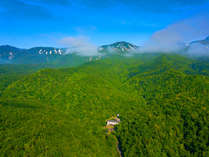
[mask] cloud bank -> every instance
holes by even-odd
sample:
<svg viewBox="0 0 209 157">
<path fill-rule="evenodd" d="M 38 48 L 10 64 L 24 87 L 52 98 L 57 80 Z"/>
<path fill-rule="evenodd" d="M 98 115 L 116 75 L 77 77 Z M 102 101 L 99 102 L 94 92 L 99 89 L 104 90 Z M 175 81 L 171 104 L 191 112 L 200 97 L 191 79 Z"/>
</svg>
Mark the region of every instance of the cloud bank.
<svg viewBox="0 0 209 157">
<path fill-rule="evenodd" d="M 130 53 L 146 53 L 161 52 L 165 53 L 180 52 L 187 53 L 188 55 L 197 56 L 209 56 L 209 48 L 207 45 L 203 45 L 199 43 L 197 43 L 189 45 L 191 43 L 190 42 L 201 39 L 204 39 L 209 36 L 209 16 L 208 14 L 204 14 L 187 19 L 184 20 L 168 26 L 165 28 L 154 33 L 148 41 L 136 51 Z M 90 42 L 89 38 L 84 36 L 79 36 L 75 37 L 68 37 L 61 39 L 61 43 L 69 48 L 67 52 L 70 53 L 77 53 L 78 55 L 89 56 L 94 56 L 99 55 L 97 46 Z M 109 52 L 115 51 L 113 50 L 109 50 Z"/>
<path fill-rule="evenodd" d="M 196 57 L 201 56 L 209 56 L 209 45 L 204 45 L 199 43 L 196 43 L 192 44 L 189 48 L 187 52 L 188 52 L 188 55 L 193 56 L 198 56 Z"/>
<path fill-rule="evenodd" d="M 75 36 L 77 37 L 69 36 L 71 37 L 66 37 L 61 40 L 60 43 L 68 48 L 67 52 L 66 52 L 67 54 L 71 53 L 75 53 L 79 55 L 86 56 L 94 56 L 98 55 L 97 46 L 92 43 L 91 43 L 89 38 L 84 36 Z"/>
<path fill-rule="evenodd" d="M 181 50 L 189 43 L 194 40 L 202 39 L 208 36 L 209 36 L 209 20 L 208 22 L 209 16 L 207 15 L 203 15 L 205 16 L 198 16 L 188 19 L 179 22 L 174 24 L 170 25 L 164 29 L 160 30 L 153 34 L 150 39 L 146 42 L 145 43 L 143 47 L 141 47 L 140 51 L 143 52 L 177 52 Z M 196 50 L 198 45 L 195 46 Z M 202 51 L 202 48 L 198 49 Z"/>
</svg>

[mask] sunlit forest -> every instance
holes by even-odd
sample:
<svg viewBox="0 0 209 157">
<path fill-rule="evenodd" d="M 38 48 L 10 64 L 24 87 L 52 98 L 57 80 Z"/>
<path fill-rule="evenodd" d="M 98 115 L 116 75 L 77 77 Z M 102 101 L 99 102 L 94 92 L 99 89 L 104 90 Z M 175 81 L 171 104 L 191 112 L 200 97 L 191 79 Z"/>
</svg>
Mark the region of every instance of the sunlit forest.
<svg viewBox="0 0 209 157">
<path fill-rule="evenodd" d="M 72 67 L 54 68 L 37 65 L 26 66 L 22 65 L 0 65 L 0 156 L 4 157 L 19 156 L 41 156 L 58 157 L 67 156 L 80 157 L 84 156 L 95 157 L 117 157 L 122 156 L 126 157 L 147 156 L 166 156 L 170 157 L 177 156 L 181 157 L 185 156 L 204 157 L 209 156 L 209 63 L 205 60 L 195 59 L 173 54 L 141 54 L 133 57 L 114 56 L 100 60 L 86 63 L 77 67 Z M 119 125 L 115 126 L 114 130 L 111 134 L 107 134 L 106 121 L 109 117 L 114 116 L 119 113 L 121 121 Z M 117 147 L 121 150 L 121 154 L 118 152 Z"/>
</svg>

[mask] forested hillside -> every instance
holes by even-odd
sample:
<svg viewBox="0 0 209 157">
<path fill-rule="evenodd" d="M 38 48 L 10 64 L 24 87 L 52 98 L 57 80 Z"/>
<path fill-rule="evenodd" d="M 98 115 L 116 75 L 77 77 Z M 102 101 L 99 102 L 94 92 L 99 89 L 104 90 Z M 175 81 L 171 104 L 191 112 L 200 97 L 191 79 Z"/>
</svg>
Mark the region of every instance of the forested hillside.
<svg viewBox="0 0 209 157">
<path fill-rule="evenodd" d="M 13 82 L 18 80 L 22 78 L 26 75 L 33 73 L 39 70 L 45 66 L 41 65 L 23 65 L 3 64 L 1 65 L 0 66 L 0 95 L 1 95 L 3 91 L 7 86 Z"/>
<path fill-rule="evenodd" d="M 119 142 L 119 147 L 124 157 L 147 156 L 209 156 L 209 124 L 208 120 L 209 116 L 209 76 L 208 61 L 203 62 L 184 57 L 178 55 L 152 54 L 143 54 L 132 57 L 122 57 L 116 56 L 84 64 L 78 67 L 58 69 L 42 69 L 36 72 L 29 72 L 23 77 L 19 77 L 1 88 L 0 107 L 0 156 L 48 156 L 52 157 L 63 156 L 76 156 L 80 157 L 85 156 L 93 157 L 100 156 L 109 157 L 119 156 L 117 149 L 117 139 Z M 108 135 L 105 127 L 105 120 L 120 113 L 121 122 L 112 134 Z M 4 78 L 10 75 L 5 73 Z"/>
</svg>

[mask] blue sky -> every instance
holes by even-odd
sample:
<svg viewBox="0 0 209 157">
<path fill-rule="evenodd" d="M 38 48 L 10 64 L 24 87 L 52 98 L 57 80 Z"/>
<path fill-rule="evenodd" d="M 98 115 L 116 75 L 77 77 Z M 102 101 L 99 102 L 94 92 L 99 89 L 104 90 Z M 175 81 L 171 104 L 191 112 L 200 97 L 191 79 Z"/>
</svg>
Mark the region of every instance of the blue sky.
<svg viewBox="0 0 209 157">
<path fill-rule="evenodd" d="M 194 16 L 207 14 L 209 9 L 209 0 L 131 0 L 0 0 L 0 44 L 9 44 L 19 47 L 50 46 L 62 47 L 64 45 L 60 42 L 63 38 L 84 36 L 90 40 L 93 43 L 97 45 L 106 44 L 117 41 L 128 41 L 140 45 L 150 38 L 154 33 L 180 21 L 190 18 Z"/>
</svg>

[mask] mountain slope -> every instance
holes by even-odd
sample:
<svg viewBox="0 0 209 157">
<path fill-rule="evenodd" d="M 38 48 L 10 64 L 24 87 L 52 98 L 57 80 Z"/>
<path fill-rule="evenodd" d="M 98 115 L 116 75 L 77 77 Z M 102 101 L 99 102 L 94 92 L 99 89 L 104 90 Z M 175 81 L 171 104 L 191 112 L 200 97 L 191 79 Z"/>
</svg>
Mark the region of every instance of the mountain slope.
<svg viewBox="0 0 209 157">
<path fill-rule="evenodd" d="M 0 46 L 0 60 L 1 60 L 0 64 L 3 63 L 12 63 L 12 59 L 13 60 L 19 57 L 23 57 L 27 55 L 27 53 L 25 49 L 21 49 L 7 45 L 2 45 L 4 46 Z"/>
<path fill-rule="evenodd" d="M 16 114 L 17 119 L 21 119 L 21 117 L 25 117 L 24 124 L 20 122 L 16 123 L 16 127 L 22 128 L 13 135 L 14 137 L 21 135 L 21 130 L 25 130 L 30 122 L 32 122 L 31 126 L 36 129 L 31 132 L 25 132 L 30 138 L 25 137 L 26 146 L 19 142 L 23 140 L 21 136 L 12 144 L 18 143 L 18 148 L 12 151 L 5 148 L 7 141 L 0 137 L 3 150 L 8 150 L 4 152 L 20 154 L 19 149 L 25 149 L 25 154 L 30 155 L 34 152 L 35 156 L 40 155 L 44 155 L 44 150 L 48 149 L 47 153 L 51 154 L 51 156 L 86 156 L 87 153 L 90 156 L 118 156 L 116 148 L 116 142 L 112 136 L 107 136 L 106 131 L 103 126 L 105 125 L 105 119 L 111 117 L 114 112 L 119 112 L 128 109 L 128 104 L 135 101 L 129 94 L 118 88 L 120 84 L 120 77 L 114 74 L 116 72 L 112 70 L 112 65 L 97 63 L 89 63 L 89 64 L 79 68 L 74 69 L 52 70 L 42 70 L 23 79 L 11 84 L 5 91 L 2 98 L 2 103 L 4 104 L 1 109 L 11 115 L 7 122 L 13 122 L 13 115 L 10 107 L 16 107 L 16 111 L 23 114 Z M 8 127 L 3 134 L 9 136 L 11 129 L 12 128 Z M 39 119 L 40 123 L 34 121 L 34 119 Z M 48 140 L 54 141 L 49 143 Z M 39 136 L 39 139 L 34 138 Z M 33 111 L 29 112 L 31 108 Z M 45 126 L 45 129 L 41 129 Z M 4 119 L 5 114 L 2 118 Z"/>
<path fill-rule="evenodd" d="M 0 64 L 44 64 L 49 67 L 58 67 L 69 66 L 67 67 L 80 65 L 82 64 L 97 59 L 97 57 L 89 57 L 81 56 L 74 54 L 68 54 L 66 53 L 67 49 L 62 48 L 44 47 L 36 47 L 28 49 L 21 49 L 7 45 L 3 46 L 0 46 Z"/>
<path fill-rule="evenodd" d="M 64 50 L 62 49 L 53 48 L 49 47 L 39 47 L 28 49 L 22 49 L 14 47 L 7 45 L 3 46 L 0 46 L 0 58 L 2 61 L 1 63 L 8 63 L 31 64 L 38 64 L 46 62 L 49 56 L 56 56 L 60 55 L 64 53 Z"/>
<path fill-rule="evenodd" d="M 149 54 L 136 57 L 130 57 L 114 56 L 101 60 L 88 63 L 76 68 L 54 69 L 44 69 L 11 83 L 3 92 L 0 98 L 0 141 L 0 153 L 4 156 L 10 155 L 15 156 L 102 156 L 119 156 L 116 146 L 117 142 L 114 137 L 115 134 L 118 138 L 123 157 L 124 156 L 207 156 L 208 148 L 208 133 L 209 99 L 208 95 L 209 91 L 209 79 L 207 74 L 208 68 L 204 66 L 201 67 L 197 61 L 176 55 L 152 55 Z M 122 121 L 113 134 L 107 135 L 105 127 L 105 121 L 109 118 L 116 115 L 118 112 Z"/>
</svg>

